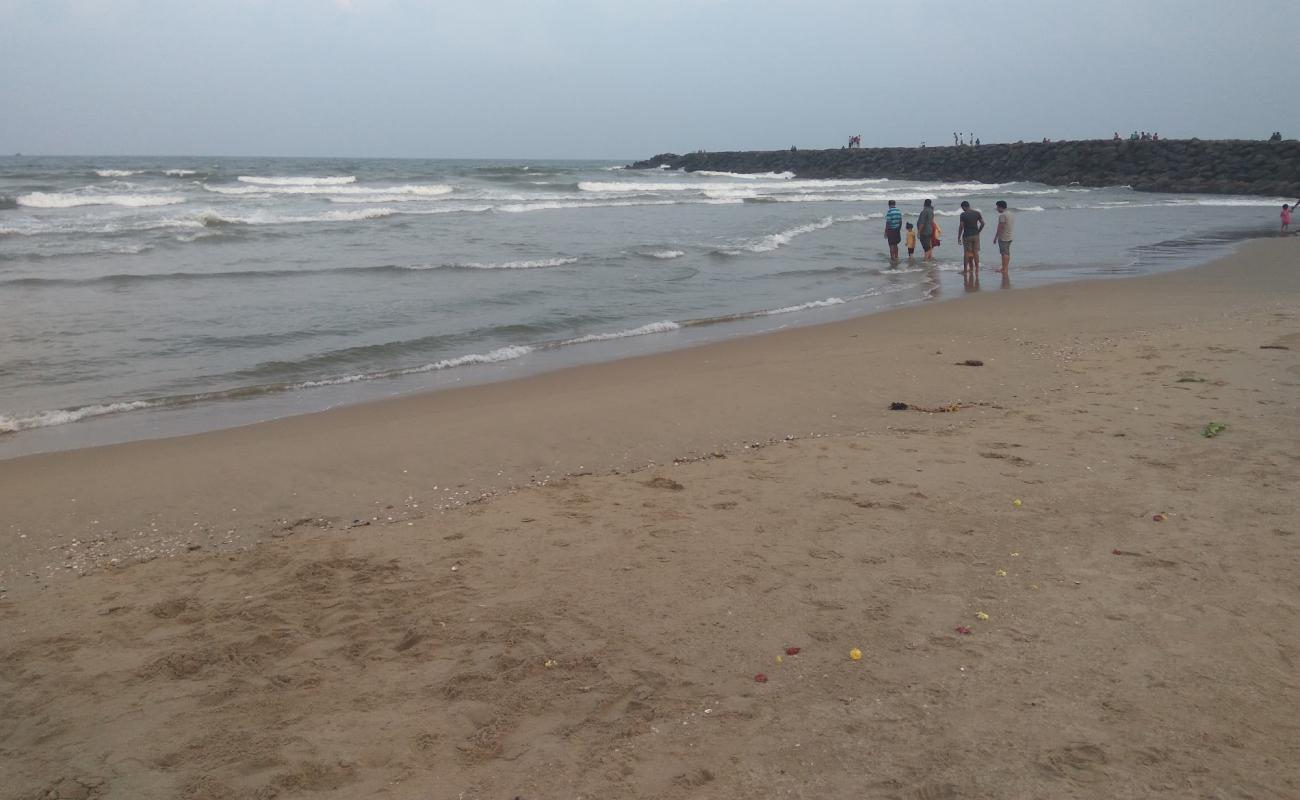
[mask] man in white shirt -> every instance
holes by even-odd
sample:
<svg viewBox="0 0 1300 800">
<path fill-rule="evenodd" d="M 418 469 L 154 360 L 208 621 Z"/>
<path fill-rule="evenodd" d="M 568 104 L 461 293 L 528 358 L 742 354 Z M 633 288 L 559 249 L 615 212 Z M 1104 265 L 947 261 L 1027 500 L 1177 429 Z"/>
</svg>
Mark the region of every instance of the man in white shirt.
<svg viewBox="0 0 1300 800">
<path fill-rule="evenodd" d="M 997 201 L 996 206 L 998 213 L 995 241 L 999 247 L 1002 263 L 1002 274 L 1006 275 L 1008 273 L 1011 255 L 1011 246 L 1014 230 L 1014 218 L 1008 211 L 1007 203 L 1003 201 Z"/>
</svg>

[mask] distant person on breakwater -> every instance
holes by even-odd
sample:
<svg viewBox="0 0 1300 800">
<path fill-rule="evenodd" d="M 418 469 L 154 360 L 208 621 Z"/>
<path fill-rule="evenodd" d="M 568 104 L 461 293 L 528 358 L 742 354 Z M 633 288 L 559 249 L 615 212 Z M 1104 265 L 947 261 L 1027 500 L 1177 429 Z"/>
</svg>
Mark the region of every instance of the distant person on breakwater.
<svg viewBox="0 0 1300 800">
<path fill-rule="evenodd" d="M 995 203 L 998 213 L 998 219 L 994 242 L 998 245 L 1002 263 L 1001 271 L 1004 275 L 1008 274 L 1011 255 L 1011 247 L 1014 231 L 1014 218 L 1010 213 L 1006 202 L 1000 200 Z"/>
<path fill-rule="evenodd" d="M 969 202 L 963 201 L 960 205 L 962 210 L 959 216 L 958 236 L 963 246 L 963 273 L 970 271 L 977 273 L 979 269 L 980 235 L 985 226 L 981 212 L 971 209 Z"/>
<path fill-rule="evenodd" d="M 909 222 L 905 224 L 906 232 L 906 240 L 905 244 L 909 258 L 913 257 L 915 251 L 917 236 L 913 223 Z"/>
<path fill-rule="evenodd" d="M 902 226 L 902 215 L 900 210 L 896 208 L 895 200 L 888 200 L 888 209 L 885 216 L 885 237 L 888 242 L 891 260 L 897 261 L 899 245 L 901 240 Z"/>
<path fill-rule="evenodd" d="M 922 211 L 917 215 L 916 227 L 918 236 L 924 256 L 923 260 L 928 261 L 932 260 L 932 251 L 936 234 L 934 219 L 934 211 L 931 199 L 924 199 Z"/>
<path fill-rule="evenodd" d="M 1293 210 L 1295 205 L 1300 205 L 1300 200 L 1297 200 L 1297 203 L 1290 206 L 1283 204 L 1280 217 L 1281 223 L 1280 235 L 1289 235 Z"/>
</svg>

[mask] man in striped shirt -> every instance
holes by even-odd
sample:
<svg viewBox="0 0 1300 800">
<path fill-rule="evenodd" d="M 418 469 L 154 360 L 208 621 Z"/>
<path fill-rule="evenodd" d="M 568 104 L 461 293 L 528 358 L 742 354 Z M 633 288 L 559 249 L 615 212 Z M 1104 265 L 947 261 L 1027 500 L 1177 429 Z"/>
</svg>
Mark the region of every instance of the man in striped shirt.
<svg viewBox="0 0 1300 800">
<path fill-rule="evenodd" d="M 888 242 L 891 260 L 895 261 L 900 257 L 898 253 L 903 224 L 901 211 L 897 209 L 895 200 L 888 200 L 888 209 L 885 215 L 885 237 Z"/>
</svg>

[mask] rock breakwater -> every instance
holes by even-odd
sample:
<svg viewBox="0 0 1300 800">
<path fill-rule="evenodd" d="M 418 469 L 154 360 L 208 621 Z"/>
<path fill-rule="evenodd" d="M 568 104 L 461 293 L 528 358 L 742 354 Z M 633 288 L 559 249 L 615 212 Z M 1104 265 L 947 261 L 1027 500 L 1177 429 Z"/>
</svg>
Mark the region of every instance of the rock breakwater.
<svg viewBox="0 0 1300 800">
<path fill-rule="evenodd" d="M 1300 189 L 1300 141 L 1201 140 L 1193 139 L 1152 141 L 1102 140 L 907 148 L 700 152 L 681 155 L 666 153 L 627 166 L 634 169 L 665 168 L 743 173 L 790 172 L 801 178 L 881 178 L 934 181 L 976 181 L 992 183 L 1030 181 L 1056 185 L 1114 186 L 1124 184 L 1141 191 L 1296 196 Z"/>
</svg>

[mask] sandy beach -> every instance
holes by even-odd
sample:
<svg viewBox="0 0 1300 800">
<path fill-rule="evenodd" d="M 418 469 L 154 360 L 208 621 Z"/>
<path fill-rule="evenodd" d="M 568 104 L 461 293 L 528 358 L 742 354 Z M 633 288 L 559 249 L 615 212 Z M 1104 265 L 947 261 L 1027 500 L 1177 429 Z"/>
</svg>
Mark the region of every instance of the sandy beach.
<svg viewBox="0 0 1300 800">
<path fill-rule="evenodd" d="M 1300 239 L 1249 242 L 1229 259 L 1172 274 L 1001 291 L 989 272 L 981 292 L 953 301 L 492 384 L 378 402 L 213 433 L 0 461 L 0 799 L 99 798 L 769 798 L 1275 798 L 1300 796 L 1300 561 Z"/>
</svg>

